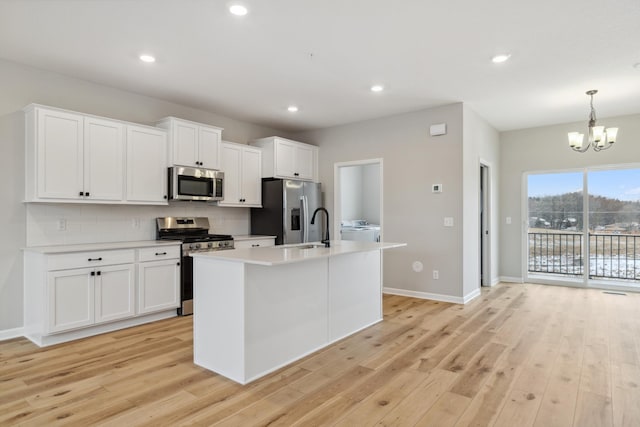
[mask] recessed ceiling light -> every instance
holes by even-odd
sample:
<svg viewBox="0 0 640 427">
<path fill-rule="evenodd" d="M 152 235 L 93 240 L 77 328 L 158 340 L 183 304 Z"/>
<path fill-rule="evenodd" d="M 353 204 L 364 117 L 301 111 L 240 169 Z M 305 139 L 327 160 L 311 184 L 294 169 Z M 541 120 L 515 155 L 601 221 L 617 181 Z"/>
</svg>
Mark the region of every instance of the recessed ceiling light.
<svg viewBox="0 0 640 427">
<path fill-rule="evenodd" d="M 506 53 L 504 54 L 500 54 L 496 55 L 492 58 L 492 62 L 495 63 L 502 63 L 506 61 L 510 58 L 511 55 Z"/>
<path fill-rule="evenodd" d="M 297 106 L 293 105 L 292 105 L 288 107 L 287 110 L 292 113 L 298 112 L 299 108 Z"/>
<path fill-rule="evenodd" d="M 248 13 L 248 9 L 244 6 L 239 4 L 234 4 L 229 7 L 229 12 L 237 16 L 243 16 L 247 14 Z"/>
<path fill-rule="evenodd" d="M 384 90 L 384 86 L 380 85 L 374 85 L 369 89 L 373 92 L 380 92 Z"/>
<path fill-rule="evenodd" d="M 153 55 L 144 54 L 139 56 L 139 59 L 144 62 L 148 63 L 152 63 L 156 61 L 155 57 L 151 56 Z"/>
</svg>

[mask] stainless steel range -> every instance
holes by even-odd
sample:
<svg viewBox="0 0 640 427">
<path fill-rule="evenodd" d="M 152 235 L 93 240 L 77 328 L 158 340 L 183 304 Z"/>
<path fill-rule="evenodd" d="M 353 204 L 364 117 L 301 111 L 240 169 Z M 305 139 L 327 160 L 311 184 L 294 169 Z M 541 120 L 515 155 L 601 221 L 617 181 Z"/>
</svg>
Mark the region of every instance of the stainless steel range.
<svg viewBox="0 0 640 427">
<path fill-rule="evenodd" d="M 178 315 L 188 315 L 193 313 L 193 261 L 191 254 L 195 252 L 203 252 L 234 249 L 234 243 L 232 235 L 209 234 L 209 222 L 207 217 L 165 217 L 156 219 L 157 231 L 156 236 L 158 240 L 178 240 L 182 242 L 181 277 L 181 306 L 178 310 Z"/>
</svg>

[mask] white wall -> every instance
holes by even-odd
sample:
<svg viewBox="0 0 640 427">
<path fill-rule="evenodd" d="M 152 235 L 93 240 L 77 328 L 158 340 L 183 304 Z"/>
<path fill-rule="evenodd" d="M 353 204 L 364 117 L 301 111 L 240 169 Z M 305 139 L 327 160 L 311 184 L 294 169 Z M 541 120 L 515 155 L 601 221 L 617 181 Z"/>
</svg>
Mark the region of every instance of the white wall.
<svg viewBox="0 0 640 427">
<path fill-rule="evenodd" d="M 371 224 L 380 224 L 380 164 L 370 164 L 362 166 L 362 218 L 366 220 Z"/>
<path fill-rule="evenodd" d="M 341 177 L 340 175 L 341 187 L 340 199 L 342 213 L 341 220 L 353 220 L 362 218 L 363 190 L 363 171 L 361 166 L 345 166 L 340 169 Z"/>
<path fill-rule="evenodd" d="M 498 275 L 498 211 L 499 207 L 498 186 L 498 173 L 500 165 L 499 133 L 465 104 L 464 109 L 463 125 L 464 129 L 463 138 L 464 142 L 463 155 L 463 233 L 464 237 L 463 260 L 463 294 L 467 297 L 479 289 L 480 285 L 480 162 L 489 165 L 490 199 L 490 223 L 491 255 L 490 282 L 496 282 Z"/>
<path fill-rule="evenodd" d="M 606 151 L 579 153 L 573 151 L 568 147 L 567 131 L 587 131 L 587 120 L 580 122 L 506 132 L 500 134 L 501 164 L 500 189 L 500 276 L 508 280 L 523 280 L 523 256 L 522 247 L 526 224 L 522 209 L 522 181 L 524 172 L 537 171 L 561 171 L 589 167 L 636 163 L 640 162 L 640 115 L 633 115 L 598 119 L 598 125 L 619 127 L 618 140 L 615 145 Z M 512 225 L 505 225 L 505 217 L 512 217 Z"/>
<path fill-rule="evenodd" d="M 342 220 L 350 220 L 363 219 L 372 224 L 380 224 L 380 166 L 377 164 L 370 164 L 366 165 L 345 166 L 340 168 L 341 178 L 341 200 Z"/>
<path fill-rule="evenodd" d="M 153 238 L 153 217 L 165 215 L 198 214 L 202 213 L 213 221 L 214 231 L 234 233 L 248 231 L 249 210 L 242 208 L 213 208 L 191 207 L 163 208 L 122 206 L 106 207 L 51 204 L 46 205 L 24 204 L 24 117 L 21 109 L 30 103 L 38 103 L 96 115 L 150 125 L 163 117 L 171 115 L 223 127 L 223 138 L 241 142 L 272 135 L 289 136 L 283 132 L 231 119 L 223 116 L 112 88 L 0 60 L 0 188 L 3 204 L 0 215 L 4 238 L 0 239 L 0 337 L 22 326 L 23 286 L 23 268 L 21 248 L 29 244 L 37 245 L 44 244 L 82 242 L 101 240 L 132 240 Z M 69 232 L 57 232 L 53 226 L 55 218 L 68 218 Z M 135 230 L 131 224 L 134 217 L 140 219 L 141 227 Z"/>
<path fill-rule="evenodd" d="M 408 243 L 407 247 L 386 251 L 384 255 L 384 286 L 427 296 L 462 297 L 462 135 L 462 103 L 337 127 L 296 134 L 293 138 L 320 146 L 320 176 L 328 209 L 333 213 L 334 163 L 383 157 L 384 236 L 386 241 Z M 429 136 L 429 125 L 447 122 L 448 134 L 435 138 Z M 456 227 L 443 228 L 443 217 L 455 217 Z M 435 183 L 443 183 L 445 193 L 433 194 L 430 186 Z M 424 270 L 416 272 L 411 268 L 414 261 L 423 262 Z M 440 280 L 434 280 L 431 273 L 435 269 L 439 270 Z"/>
</svg>

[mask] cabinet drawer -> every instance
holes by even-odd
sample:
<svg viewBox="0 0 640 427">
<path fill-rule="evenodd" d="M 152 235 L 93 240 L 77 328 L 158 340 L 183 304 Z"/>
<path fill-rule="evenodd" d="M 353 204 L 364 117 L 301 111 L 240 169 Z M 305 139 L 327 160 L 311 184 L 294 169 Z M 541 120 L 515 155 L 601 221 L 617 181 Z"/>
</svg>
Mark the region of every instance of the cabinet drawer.
<svg viewBox="0 0 640 427">
<path fill-rule="evenodd" d="M 236 240 L 234 243 L 234 247 L 237 249 L 256 247 L 266 247 L 275 245 L 275 238 L 269 238 L 265 239 L 261 239 L 241 240 L 240 241 Z"/>
<path fill-rule="evenodd" d="M 135 252 L 132 248 L 127 250 L 111 250 L 58 254 L 47 256 L 47 269 L 50 271 L 76 268 L 80 268 L 120 264 L 131 263 L 135 262 Z"/>
<path fill-rule="evenodd" d="M 180 257 L 180 246 L 162 246 L 158 247 L 154 247 L 138 249 L 138 256 L 139 262 L 154 261 L 166 259 L 174 259 Z"/>
</svg>

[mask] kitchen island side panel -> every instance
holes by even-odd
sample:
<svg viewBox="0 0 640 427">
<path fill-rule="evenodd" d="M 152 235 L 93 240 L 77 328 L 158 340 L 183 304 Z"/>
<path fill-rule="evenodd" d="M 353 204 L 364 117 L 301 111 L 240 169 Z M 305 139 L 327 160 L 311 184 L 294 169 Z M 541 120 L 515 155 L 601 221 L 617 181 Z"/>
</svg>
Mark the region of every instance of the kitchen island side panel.
<svg viewBox="0 0 640 427">
<path fill-rule="evenodd" d="M 246 347 L 246 367 L 247 381 L 256 378 L 294 361 L 326 345 L 328 334 L 327 320 L 328 300 L 327 284 L 328 278 L 328 258 L 275 266 L 247 265 L 245 281 L 246 315 L 245 319 Z"/>
<path fill-rule="evenodd" d="M 334 342 L 382 320 L 381 257 L 381 250 L 345 254 L 329 258 L 329 310 L 328 314 L 329 330 L 329 341 Z"/>
<path fill-rule="evenodd" d="M 202 259 L 195 257 L 194 262 L 194 317 L 193 321 L 194 339 L 194 363 L 205 368 L 216 372 L 241 384 L 245 384 L 245 307 L 244 303 L 245 297 L 244 288 L 245 264 L 237 262 L 228 262 L 211 259 Z"/>
</svg>

